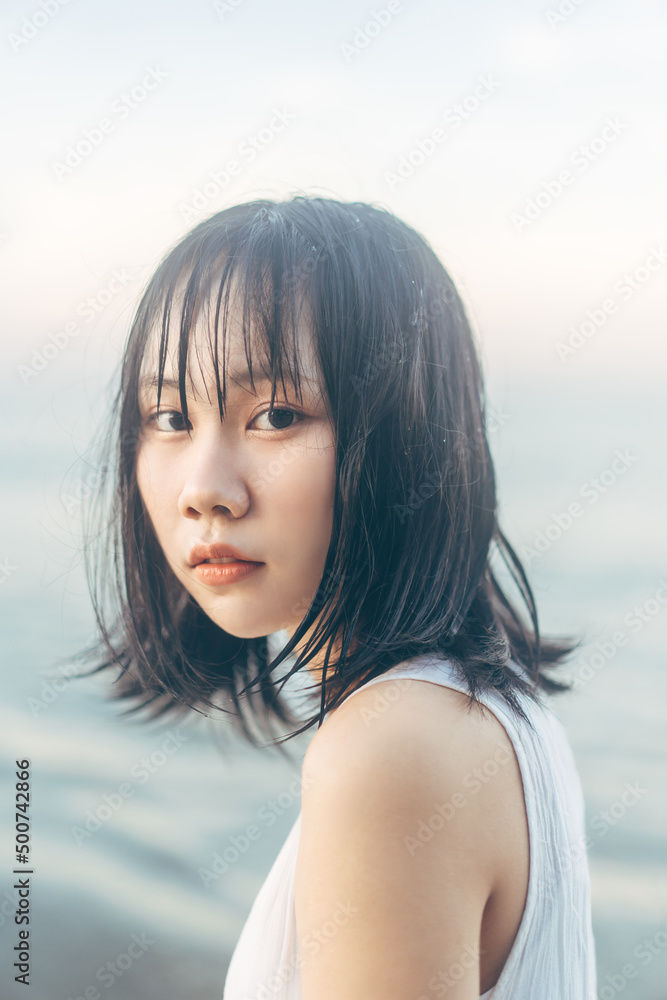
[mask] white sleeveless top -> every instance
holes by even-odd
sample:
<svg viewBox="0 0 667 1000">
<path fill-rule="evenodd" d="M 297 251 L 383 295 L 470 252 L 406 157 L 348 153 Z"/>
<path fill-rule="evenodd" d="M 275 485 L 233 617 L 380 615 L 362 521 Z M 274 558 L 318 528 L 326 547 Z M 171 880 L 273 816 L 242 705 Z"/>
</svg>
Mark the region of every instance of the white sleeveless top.
<svg viewBox="0 0 667 1000">
<path fill-rule="evenodd" d="M 513 744 L 522 777 L 530 844 L 529 883 L 523 916 L 512 948 L 495 986 L 481 996 L 479 1000 L 541 1000 L 546 996 L 560 1000 L 595 1000 L 597 991 L 594 941 L 591 919 L 589 870 L 585 848 L 584 799 L 576 765 L 564 728 L 543 700 L 537 706 L 519 692 L 515 693 L 536 731 L 517 718 L 501 696 L 494 692 L 479 694 L 479 700 L 500 720 Z M 225 982 L 223 1000 L 302 1000 L 299 951 L 294 906 L 294 878 L 301 818 L 300 812 L 255 900 L 232 956 Z M 350 697 L 369 685 L 405 677 L 435 682 L 468 694 L 468 686 L 450 662 L 429 654 L 400 663 L 360 686 Z M 523 668 L 510 664 L 517 673 Z"/>
</svg>

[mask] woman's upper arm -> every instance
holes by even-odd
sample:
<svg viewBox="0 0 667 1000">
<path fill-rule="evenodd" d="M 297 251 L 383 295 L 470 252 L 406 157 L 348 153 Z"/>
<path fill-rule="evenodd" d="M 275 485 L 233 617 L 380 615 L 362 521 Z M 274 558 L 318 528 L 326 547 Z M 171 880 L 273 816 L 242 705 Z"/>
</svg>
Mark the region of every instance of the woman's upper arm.
<svg viewBox="0 0 667 1000">
<path fill-rule="evenodd" d="M 358 724 L 359 711 L 373 690 L 368 688 L 332 714 L 311 744 L 303 764 L 302 816 L 295 880 L 295 900 L 303 1000 L 416 1000 L 447 995 L 448 1000 L 476 1000 L 479 996 L 479 948 L 482 914 L 493 885 L 485 849 L 484 795 L 469 798 L 464 808 L 451 808 L 451 797 L 461 792 L 462 773 L 471 770 L 464 739 L 455 740 L 451 754 L 437 754 L 432 738 L 419 732 L 417 715 L 388 713 L 369 728 Z"/>
</svg>

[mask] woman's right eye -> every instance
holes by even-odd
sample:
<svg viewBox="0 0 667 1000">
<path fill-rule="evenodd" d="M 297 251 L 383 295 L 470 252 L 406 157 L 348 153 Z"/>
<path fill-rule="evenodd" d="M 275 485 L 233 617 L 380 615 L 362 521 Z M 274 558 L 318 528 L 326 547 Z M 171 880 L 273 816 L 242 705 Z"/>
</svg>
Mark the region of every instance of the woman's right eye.
<svg viewBox="0 0 667 1000">
<path fill-rule="evenodd" d="M 183 415 L 177 410 L 162 409 L 148 416 L 147 422 L 155 426 L 160 432 L 173 433 L 183 431 L 186 429 L 183 425 Z M 180 426 L 174 426 L 171 422 L 174 418 L 180 422 Z"/>
</svg>

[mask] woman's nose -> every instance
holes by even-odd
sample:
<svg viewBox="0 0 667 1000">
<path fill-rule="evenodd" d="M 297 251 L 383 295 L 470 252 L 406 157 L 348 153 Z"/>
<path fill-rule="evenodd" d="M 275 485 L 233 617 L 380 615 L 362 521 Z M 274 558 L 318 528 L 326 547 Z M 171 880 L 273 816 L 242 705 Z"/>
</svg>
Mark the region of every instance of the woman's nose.
<svg viewBox="0 0 667 1000">
<path fill-rule="evenodd" d="M 221 441 L 221 434 L 219 429 L 200 437 L 192 444 L 186 460 L 186 476 L 178 501 L 179 511 L 183 516 L 196 519 L 220 514 L 229 515 L 235 518 L 242 517 L 248 509 L 250 498 L 238 455 Z"/>
</svg>

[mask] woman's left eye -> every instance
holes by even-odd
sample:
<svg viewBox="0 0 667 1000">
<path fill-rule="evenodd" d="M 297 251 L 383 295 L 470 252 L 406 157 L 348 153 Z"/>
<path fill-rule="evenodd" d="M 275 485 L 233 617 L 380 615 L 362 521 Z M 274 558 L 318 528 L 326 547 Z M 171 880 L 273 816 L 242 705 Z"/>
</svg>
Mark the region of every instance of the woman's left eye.
<svg viewBox="0 0 667 1000">
<path fill-rule="evenodd" d="M 162 409 L 152 414 L 147 418 L 149 423 L 153 423 L 161 432 L 178 432 L 186 429 L 182 426 L 183 420 L 183 416 L 180 411 L 174 410 Z M 181 421 L 181 426 L 177 427 L 170 425 L 170 421 L 174 418 Z"/>
<path fill-rule="evenodd" d="M 266 410 L 259 414 L 254 418 L 253 423 L 261 417 L 267 416 L 270 420 L 278 422 L 278 426 L 271 429 L 276 430 L 283 430 L 288 429 L 296 423 L 303 419 L 303 415 L 296 410 L 280 407 Z M 299 418 L 295 421 L 288 419 L 293 417 Z M 284 422 L 287 418 L 288 422 Z"/>
</svg>

